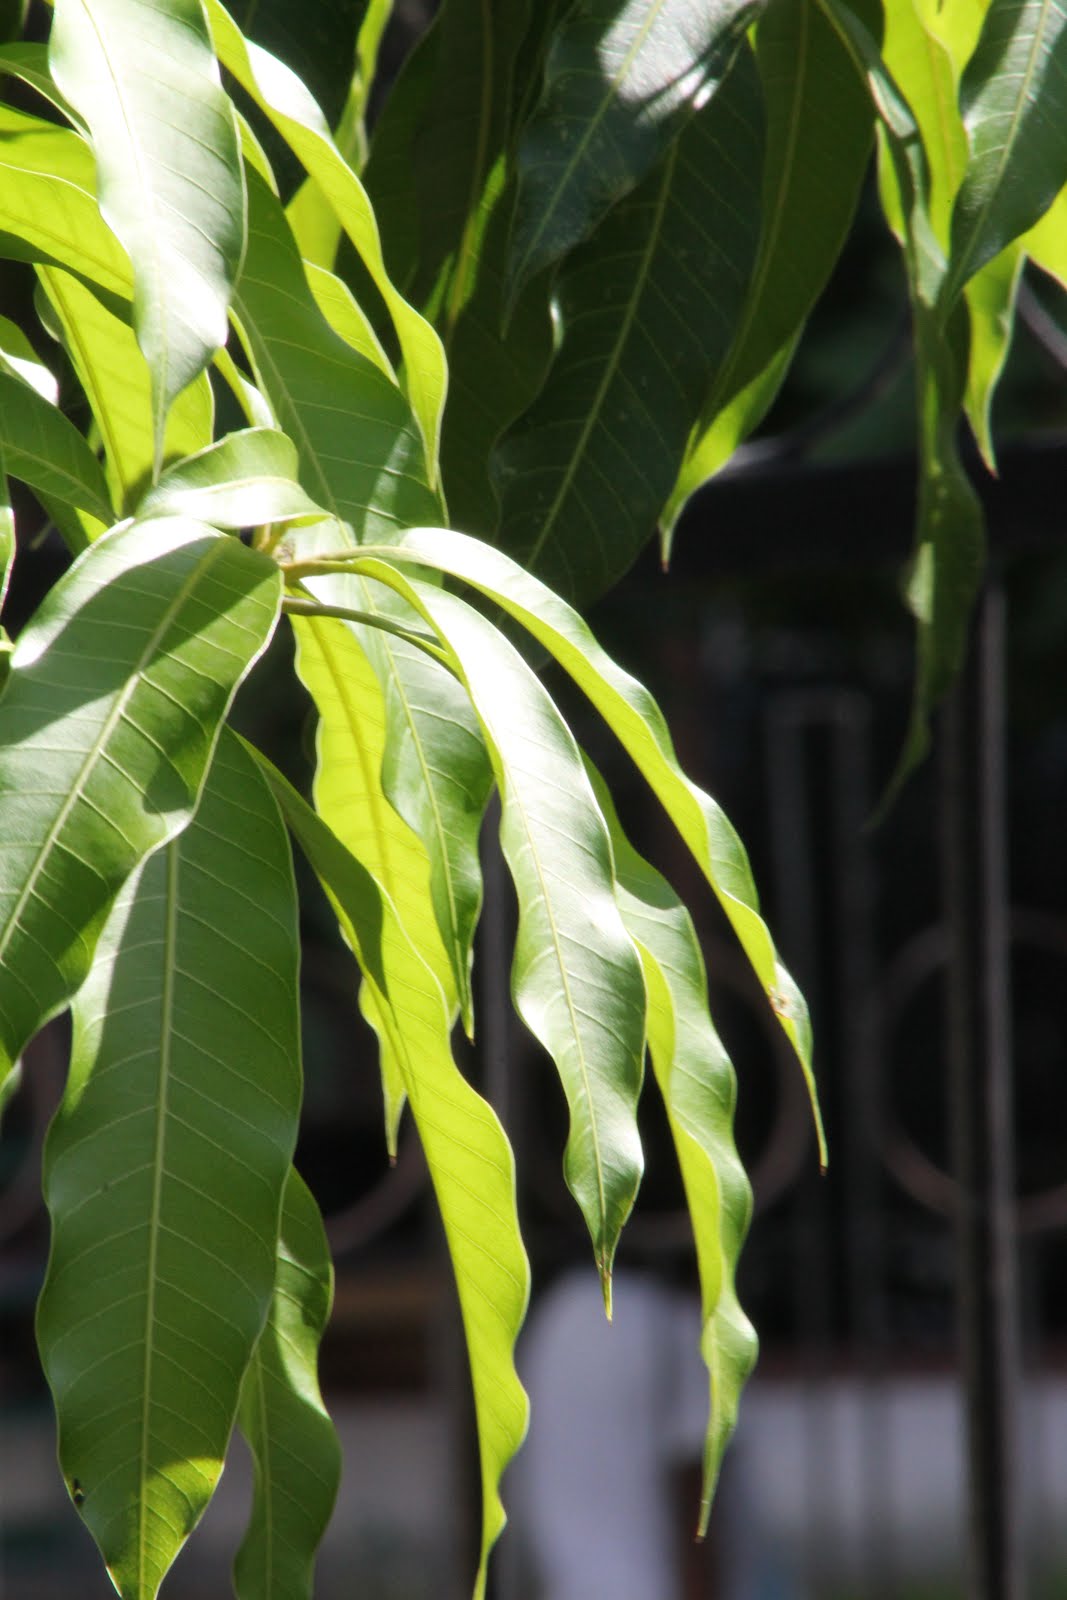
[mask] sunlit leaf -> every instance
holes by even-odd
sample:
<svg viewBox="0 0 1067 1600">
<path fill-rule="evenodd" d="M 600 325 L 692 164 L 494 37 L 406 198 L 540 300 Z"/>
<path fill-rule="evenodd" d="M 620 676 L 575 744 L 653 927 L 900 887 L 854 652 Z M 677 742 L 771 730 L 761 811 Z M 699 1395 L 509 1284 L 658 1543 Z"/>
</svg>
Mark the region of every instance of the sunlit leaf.
<svg viewBox="0 0 1067 1600">
<path fill-rule="evenodd" d="M 5 317 L 0 317 L 0 369 L 28 384 L 44 399 L 54 405 L 58 399 L 58 383 L 52 372 L 41 360 L 33 346 L 18 325 Z"/>
<path fill-rule="evenodd" d="M 40 267 L 37 273 L 58 322 L 61 337 L 92 410 L 104 449 L 106 477 L 117 512 L 124 515 L 131 512 L 156 469 L 156 440 L 152 409 L 150 373 L 129 324 L 116 316 L 77 278 L 58 268 Z M 211 439 L 214 416 L 213 399 L 207 374 L 202 374 L 179 395 L 167 415 L 160 461 L 165 463 L 203 448 Z"/>
<path fill-rule="evenodd" d="M 609 659 L 577 612 L 502 553 L 456 532 L 439 529 L 408 531 L 398 549 L 378 554 L 418 562 L 461 579 L 493 600 L 520 623 L 564 668 L 588 697 L 641 770 L 714 890 L 805 1072 L 814 1105 L 810 1025 L 803 997 L 779 960 L 771 936 L 758 911 L 758 899 L 745 852 L 737 834 L 717 804 L 686 777 L 679 767 L 663 715 L 650 693 Z M 385 571 L 369 551 L 361 561 L 368 571 Z"/>
<path fill-rule="evenodd" d="M 106 482 L 95 457 L 83 436 L 51 403 L 23 381 L 0 370 L 0 444 L 3 448 L 8 473 L 31 486 L 86 510 L 108 523 L 113 517 Z"/>
<path fill-rule="evenodd" d="M 201 372 L 227 337 L 227 311 L 244 244 L 244 202 L 242 168 L 233 112 L 221 84 L 200 0 L 91 0 L 57 0 L 48 51 L 53 79 L 89 127 L 96 157 L 101 212 L 129 253 L 135 276 L 134 325 L 152 375 L 152 411 L 157 467 L 161 458 L 166 412 L 180 391 Z"/>
<path fill-rule="evenodd" d="M 235 1588 L 239 1600 L 311 1600 L 314 1556 L 331 1514 L 341 1472 L 341 1454 L 336 1432 L 323 1404 L 317 1380 L 318 1347 L 329 1316 L 333 1289 L 333 1272 L 325 1231 L 315 1201 L 296 1170 L 291 1168 L 284 1191 L 275 1281 L 270 1313 L 242 1383 L 238 1417 L 252 1453 L 255 1473 L 251 1520 L 235 1562 Z"/>
<path fill-rule="evenodd" d="M 396 290 L 386 272 L 374 211 L 358 178 L 337 149 L 320 110 L 302 83 L 283 62 L 245 41 L 218 0 L 209 0 L 208 10 L 220 58 L 267 115 L 323 191 L 370 274 L 393 319 L 404 359 L 404 380 L 424 442 L 426 479 L 436 484 L 441 413 L 445 398 L 446 372 L 442 349 L 437 334 Z"/>
<path fill-rule="evenodd" d="M 221 740 L 195 820 L 126 883 L 101 934 L 89 976 L 75 1002 L 71 1078 L 47 1142 L 44 1189 L 52 1220 L 52 1251 L 38 1316 L 39 1347 L 56 1404 L 61 1467 L 123 1600 L 154 1600 L 159 1583 L 207 1504 L 221 1472 L 243 1375 L 264 1321 L 273 1290 L 279 1207 L 295 1141 L 300 1097 L 297 915 L 288 841 L 271 794 L 236 740 Z"/>
<path fill-rule="evenodd" d="M 170 518 L 115 530 L 89 548 L 54 588 L 19 638 L 0 710 L 0 1072 L 5 1073 L 34 1031 L 68 1001 L 86 974 L 102 923 L 117 891 L 146 855 L 177 834 L 192 817 L 222 720 L 239 683 L 270 637 L 280 604 L 280 574 L 273 563 L 234 540 L 195 522 Z"/>
<path fill-rule="evenodd" d="M 617 896 L 623 919 L 641 955 L 648 994 L 648 1044 L 656 1081 L 663 1098 L 683 1180 L 695 1241 L 702 1302 L 702 1352 L 710 1376 L 710 1403 L 704 1453 L 700 1532 L 704 1533 L 723 1455 L 736 1423 L 739 1395 L 756 1359 L 757 1336 L 737 1300 L 733 1275 L 751 1213 L 751 1191 L 732 1137 L 736 1084 L 733 1068 L 710 1017 L 703 957 L 690 915 L 666 880 L 633 849 L 623 832 L 603 780 L 591 770 L 595 790 L 610 830 L 618 877 Z"/>
<path fill-rule="evenodd" d="M 265 768 L 286 819 L 330 896 L 387 1028 L 420 1136 L 444 1225 L 460 1300 L 474 1391 L 482 1485 L 482 1532 L 475 1600 L 483 1597 L 489 1551 L 506 1521 L 499 1495 L 500 1478 L 525 1434 L 528 1404 L 514 1369 L 514 1346 L 528 1299 L 529 1274 L 516 1214 L 514 1162 L 508 1141 L 492 1108 L 468 1085 L 452 1059 L 449 1044 L 450 1017 L 438 984 L 416 952 L 382 887 L 274 769 Z"/>
<path fill-rule="evenodd" d="M 255 428 L 228 435 L 176 463 L 148 492 L 138 506 L 138 517 L 144 518 L 168 515 L 188 516 L 220 528 L 239 529 L 267 523 L 284 523 L 303 518 L 322 518 L 323 512 L 297 484 L 298 460 L 296 448 L 285 434 L 273 429 Z"/>
<path fill-rule="evenodd" d="M 371 561 L 366 572 L 393 586 L 434 626 L 446 647 L 482 724 L 502 801 L 501 842 L 518 893 L 519 921 L 512 974 L 512 992 L 517 1011 L 558 1067 L 571 1113 L 563 1171 L 588 1227 L 609 1310 L 611 1269 L 619 1234 L 633 1204 L 643 1165 L 635 1114 L 644 1050 L 644 990 L 639 961 L 616 909 L 610 843 L 572 735 L 541 684 L 503 634 L 463 601 Z"/>
</svg>

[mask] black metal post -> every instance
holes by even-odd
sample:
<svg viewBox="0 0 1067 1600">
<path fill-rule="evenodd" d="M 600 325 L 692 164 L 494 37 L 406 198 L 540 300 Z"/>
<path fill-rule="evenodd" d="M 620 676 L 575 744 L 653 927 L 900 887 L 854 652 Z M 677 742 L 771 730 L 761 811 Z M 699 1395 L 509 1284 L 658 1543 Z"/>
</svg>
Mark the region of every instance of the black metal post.
<svg viewBox="0 0 1067 1600">
<path fill-rule="evenodd" d="M 970 660 L 943 716 L 941 770 L 945 919 L 949 937 L 948 1012 L 949 1101 L 957 1198 L 958 1281 L 957 1300 L 965 1399 L 965 1432 L 969 1495 L 968 1553 L 971 1600 L 1022 1600 L 1023 1576 L 1017 1484 L 1017 1439 L 1020 1375 L 1010 1023 L 1009 930 L 1005 813 L 1004 687 L 1004 597 L 992 583 L 980 597 Z"/>
</svg>

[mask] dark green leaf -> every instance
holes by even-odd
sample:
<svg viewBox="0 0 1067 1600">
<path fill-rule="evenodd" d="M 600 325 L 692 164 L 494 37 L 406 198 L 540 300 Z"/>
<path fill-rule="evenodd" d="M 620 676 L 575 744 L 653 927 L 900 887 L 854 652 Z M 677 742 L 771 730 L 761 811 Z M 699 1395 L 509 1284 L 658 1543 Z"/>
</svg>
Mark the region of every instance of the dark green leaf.
<svg viewBox="0 0 1067 1600">
<path fill-rule="evenodd" d="M 239 1600 L 311 1600 L 315 1553 L 329 1520 L 341 1474 L 341 1454 L 336 1432 L 322 1402 L 317 1376 L 318 1347 L 329 1317 L 333 1290 L 333 1272 L 326 1236 L 316 1202 L 295 1169 L 291 1168 L 284 1192 L 274 1290 L 268 1319 L 240 1388 L 239 1423 L 254 1457 L 255 1485 L 250 1523 L 235 1562 L 235 1588 Z"/>
<path fill-rule="evenodd" d="M 625 571 L 652 534 L 680 465 L 710 377 L 728 349 L 750 277 L 758 236 L 758 197 L 762 158 L 762 116 L 759 85 L 747 47 L 707 106 L 691 120 L 659 169 L 608 217 L 592 240 L 566 262 L 557 290 L 563 340 L 541 395 L 497 448 L 496 465 L 503 508 L 497 542 L 566 597 L 582 602 L 603 592 Z"/>
<path fill-rule="evenodd" d="M 1067 12 L 1057 0 L 992 0 L 975 50 L 962 76 L 960 98 L 971 154 L 953 214 L 951 251 L 944 293 L 946 316 L 965 282 L 1012 241 L 1035 224 L 1067 181 Z"/>
<path fill-rule="evenodd" d="M 288 840 L 269 790 L 241 747 L 232 738 L 221 740 L 196 817 L 177 839 L 155 854 L 120 892 L 77 1002 L 70 1082 L 47 1141 L 44 1187 L 53 1227 L 50 1264 L 37 1319 L 42 1357 L 55 1400 L 64 1476 L 79 1485 L 80 1508 L 124 1600 L 153 1600 L 163 1576 L 211 1497 L 221 1471 L 243 1376 L 266 1316 L 274 1282 L 279 1209 L 295 1141 L 300 1095 L 297 913 Z"/>
<path fill-rule="evenodd" d="M 523 132 L 519 150 L 519 187 L 509 274 L 509 303 L 532 277 L 588 236 L 603 216 L 661 161 L 690 112 L 701 104 L 726 71 L 756 8 L 749 0 L 580 0 L 564 18 L 548 52 L 542 99 Z"/>
</svg>

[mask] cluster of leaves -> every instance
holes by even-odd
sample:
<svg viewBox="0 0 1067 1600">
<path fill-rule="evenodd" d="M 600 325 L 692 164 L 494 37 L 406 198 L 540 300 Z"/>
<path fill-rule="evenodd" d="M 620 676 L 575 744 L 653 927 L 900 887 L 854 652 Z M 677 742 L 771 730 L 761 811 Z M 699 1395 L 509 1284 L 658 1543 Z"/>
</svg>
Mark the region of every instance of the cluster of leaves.
<svg viewBox="0 0 1067 1600">
<path fill-rule="evenodd" d="M 478 835 L 494 787 L 520 912 L 512 984 L 519 1014 L 556 1064 L 571 1115 L 564 1172 L 588 1226 L 609 1309 L 611 1262 L 641 1175 L 636 1109 L 646 1048 L 667 1109 L 694 1223 L 710 1390 L 705 1509 L 755 1347 L 732 1284 L 750 1199 L 732 1143 L 733 1074 L 709 1018 L 703 962 L 685 907 L 624 836 L 608 795 L 514 639 L 524 636 L 572 676 L 649 782 L 719 899 L 811 1082 L 807 1015 L 762 923 L 743 848 L 718 808 L 681 773 L 656 702 L 601 651 L 574 607 L 614 582 L 659 524 L 666 552 L 681 506 L 764 416 L 843 242 L 878 131 L 885 210 L 902 244 L 914 314 L 921 452 L 918 550 L 911 592 L 921 631 L 914 745 L 958 655 L 981 554 L 978 504 L 955 451 L 961 409 L 990 458 L 989 410 L 1023 256 L 1067 272 L 1067 21 L 1040 0 L 893 0 L 883 33 L 875 5 L 818 0 L 447 0 L 400 72 L 368 141 L 364 119 L 389 3 L 304 5 L 295 40 L 282 7 L 252 6 L 246 31 L 218 0 L 55 0 L 46 43 L 5 43 L 0 251 L 35 277 L 34 325 L 0 321 L 0 468 L 30 487 L 76 557 L 11 648 L 0 708 L 0 1071 L 11 1085 L 26 1042 L 68 1004 L 75 1022 L 69 1083 L 48 1140 L 44 1184 L 54 1235 L 38 1325 L 67 1481 L 121 1595 L 149 1600 L 215 1490 L 235 1416 L 255 1458 L 254 1510 L 234 1571 L 240 1597 L 305 1595 L 337 1483 L 337 1444 L 315 1384 L 316 1347 L 330 1304 L 330 1264 L 317 1208 L 291 1165 L 300 1103 L 297 922 L 289 839 L 295 837 L 325 888 L 360 971 L 360 1006 L 378 1036 L 388 1142 L 411 1107 L 445 1224 L 470 1353 L 484 1493 L 478 1590 L 504 1515 L 497 1486 L 526 1424 L 512 1353 L 529 1292 L 508 1141 L 494 1113 L 454 1065 L 452 1028 L 473 1029 L 470 950 L 480 902 Z M 319 714 L 313 804 L 226 725 L 235 692 L 282 624 L 295 633 L 297 671 Z M 79 394 L 59 396 L 47 340 L 57 341 Z M 9 507 L 0 522 L 4 583 L 16 548 Z"/>
</svg>

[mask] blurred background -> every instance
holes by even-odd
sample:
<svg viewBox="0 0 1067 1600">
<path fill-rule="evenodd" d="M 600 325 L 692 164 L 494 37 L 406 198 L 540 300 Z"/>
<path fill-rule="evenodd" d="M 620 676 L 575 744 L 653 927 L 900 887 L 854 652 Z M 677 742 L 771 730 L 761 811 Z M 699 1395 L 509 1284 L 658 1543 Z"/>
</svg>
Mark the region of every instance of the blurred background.
<svg viewBox="0 0 1067 1600">
<path fill-rule="evenodd" d="M 763 435 L 689 509 L 666 577 L 651 552 L 591 617 L 603 644 L 662 701 L 685 769 L 724 805 L 749 847 L 770 926 L 810 1001 L 832 1164 L 820 1178 L 803 1085 L 721 919 L 678 842 L 603 735 L 553 674 L 549 683 L 614 787 L 638 847 L 664 870 L 694 911 L 710 972 L 714 1012 L 738 1072 L 737 1139 L 755 1188 L 755 1216 L 740 1268 L 740 1297 L 762 1340 L 705 1544 L 693 1542 L 706 1407 L 691 1242 L 659 1107 L 646 1096 L 647 1178 L 619 1254 L 615 1322 L 605 1325 L 588 1242 L 560 1175 L 566 1111 L 550 1066 L 509 1011 L 510 887 L 487 829 L 487 899 L 478 948 L 479 1044 L 464 1065 L 498 1107 L 517 1151 L 521 1209 L 536 1285 L 521 1361 L 535 1409 L 530 1441 L 504 1486 L 513 1523 L 497 1551 L 491 1594 L 507 1600 L 964 1600 L 967 1526 L 948 1034 L 940 766 L 927 761 L 877 826 L 869 826 L 899 752 L 910 706 L 914 639 L 898 593 L 913 521 L 912 390 L 899 268 L 872 194 Z M 1020 1334 L 1008 1435 L 1018 1446 L 1018 1499 L 1009 1509 L 1028 1597 L 1067 1595 L 1067 725 L 1067 305 L 1037 280 L 1025 282 L 1017 338 L 997 402 L 1000 478 L 982 482 L 990 522 L 992 603 L 1005 628 L 988 650 L 997 771 L 1006 785 L 1012 1004 L 1013 1262 Z M 387 1165 L 374 1043 L 357 1015 L 352 964 L 299 860 L 304 901 L 305 1121 L 297 1161 L 325 1211 L 337 1263 L 336 1307 L 322 1357 L 322 1386 L 346 1448 L 345 1480 L 316 1581 L 319 1600 L 451 1600 L 469 1591 L 479 1505 L 465 1358 L 444 1246 L 413 1132 L 405 1126 L 397 1167 Z M 40 1140 L 64 1083 L 63 1023 L 37 1040 L 0 1149 L 0 1597 L 21 1600 L 110 1594 L 55 1468 L 51 1409 L 33 1348 L 32 1317 L 48 1244 L 39 1195 Z M 237 1454 L 204 1524 L 168 1580 L 167 1595 L 222 1600 L 248 1502 L 248 1464 Z M 315 729 L 289 679 L 281 637 L 241 708 L 242 726 L 298 781 L 307 782 Z M 63 559 L 55 534 L 21 554 L 12 632 Z"/>
</svg>

